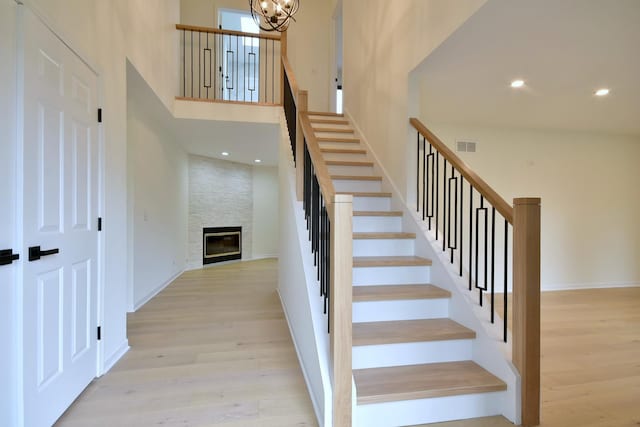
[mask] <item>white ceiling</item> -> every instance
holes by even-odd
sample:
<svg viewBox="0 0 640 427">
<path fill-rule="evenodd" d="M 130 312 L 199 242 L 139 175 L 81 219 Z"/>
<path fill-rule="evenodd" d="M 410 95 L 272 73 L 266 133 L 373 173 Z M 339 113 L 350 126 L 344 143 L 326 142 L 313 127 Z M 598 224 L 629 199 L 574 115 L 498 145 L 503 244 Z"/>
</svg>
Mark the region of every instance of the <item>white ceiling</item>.
<svg viewBox="0 0 640 427">
<path fill-rule="evenodd" d="M 178 145 L 182 147 L 187 153 L 252 165 L 258 165 L 254 160 L 261 159 L 260 166 L 278 166 L 278 156 L 279 125 L 275 124 L 205 120 L 177 119 L 172 115 L 131 64 L 127 60 L 127 90 L 128 102 L 135 102 L 146 116 L 162 127 L 162 131 L 171 135 Z M 228 152 L 230 156 L 222 156 L 221 152 Z"/>
<path fill-rule="evenodd" d="M 421 88 L 421 115 L 426 121 L 493 126 L 579 130 L 640 135 L 640 0 L 490 0 L 417 68 Z M 603 98 L 594 97 L 592 92 L 601 87 L 611 88 L 611 94 Z M 526 86 L 520 90 L 513 90 L 508 83 L 517 78 L 525 80 Z"/>
</svg>

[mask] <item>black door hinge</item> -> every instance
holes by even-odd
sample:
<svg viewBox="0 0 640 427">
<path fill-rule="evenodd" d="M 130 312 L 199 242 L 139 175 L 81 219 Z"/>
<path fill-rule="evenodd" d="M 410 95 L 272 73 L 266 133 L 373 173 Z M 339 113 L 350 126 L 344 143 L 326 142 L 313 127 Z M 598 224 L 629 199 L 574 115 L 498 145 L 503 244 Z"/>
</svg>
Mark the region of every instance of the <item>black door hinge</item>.
<svg viewBox="0 0 640 427">
<path fill-rule="evenodd" d="M 98 108 L 98 123 L 102 123 L 102 108 Z"/>
<path fill-rule="evenodd" d="M 12 264 L 15 261 L 19 260 L 19 254 L 14 254 L 12 249 L 6 249 L 4 250 L 0 250 L 0 266 Z"/>
<path fill-rule="evenodd" d="M 97 340 L 101 340 L 101 328 L 99 325 L 97 328 Z"/>
<path fill-rule="evenodd" d="M 100 217 L 99 216 L 98 221 L 97 230 L 100 231 L 102 231 L 102 218 Z"/>
</svg>

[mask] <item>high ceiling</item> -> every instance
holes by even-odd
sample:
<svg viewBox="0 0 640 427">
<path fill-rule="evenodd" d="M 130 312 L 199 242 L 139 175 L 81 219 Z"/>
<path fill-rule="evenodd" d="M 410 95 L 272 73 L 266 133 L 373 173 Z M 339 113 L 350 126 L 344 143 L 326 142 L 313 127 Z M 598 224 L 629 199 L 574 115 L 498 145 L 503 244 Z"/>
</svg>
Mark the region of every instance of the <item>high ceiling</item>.
<svg viewBox="0 0 640 427">
<path fill-rule="evenodd" d="M 640 135 L 640 0 L 538 0 L 532 1 L 490 0 L 418 67 L 421 96 L 421 115 L 426 121 L 490 126 L 559 129 Z M 521 78 L 527 84 L 516 91 L 510 87 L 510 81 Z M 602 87 L 610 88 L 610 95 L 600 98 L 594 96 L 594 91 Z"/>
</svg>

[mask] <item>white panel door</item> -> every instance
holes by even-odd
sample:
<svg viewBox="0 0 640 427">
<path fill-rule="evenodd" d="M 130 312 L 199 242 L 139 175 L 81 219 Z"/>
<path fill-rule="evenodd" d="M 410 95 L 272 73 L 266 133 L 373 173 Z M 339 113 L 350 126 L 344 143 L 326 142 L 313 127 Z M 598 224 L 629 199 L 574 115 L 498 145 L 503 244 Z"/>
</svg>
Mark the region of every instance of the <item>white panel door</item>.
<svg viewBox="0 0 640 427">
<path fill-rule="evenodd" d="M 59 417 L 95 376 L 97 359 L 97 249 L 98 185 L 97 76 L 35 16 L 24 8 L 24 102 L 23 189 L 24 199 L 22 204 L 24 261 L 23 280 L 24 418 L 26 426 L 49 426 Z M 39 246 L 43 252 L 41 259 L 32 259 L 29 248 Z"/>
</svg>

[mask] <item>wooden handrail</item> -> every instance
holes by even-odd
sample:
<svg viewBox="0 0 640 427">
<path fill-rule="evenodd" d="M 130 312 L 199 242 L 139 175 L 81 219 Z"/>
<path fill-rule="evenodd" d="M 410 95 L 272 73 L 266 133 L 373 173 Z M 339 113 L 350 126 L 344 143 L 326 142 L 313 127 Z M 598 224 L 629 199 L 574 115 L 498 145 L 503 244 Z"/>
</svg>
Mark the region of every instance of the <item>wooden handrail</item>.
<svg viewBox="0 0 640 427">
<path fill-rule="evenodd" d="M 333 204 L 335 192 L 335 189 L 329 172 L 321 152 L 307 113 L 305 112 L 300 112 L 301 123 L 304 136 L 306 140 L 308 149 L 319 185 L 326 204 Z M 329 209 L 330 213 L 333 209 Z"/>
<path fill-rule="evenodd" d="M 298 105 L 297 95 L 299 90 L 297 82 L 291 66 L 287 58 L 284 55 L 282 58 L 282 64 L 290 85 L 293 96 L 294 104 Z"/>
<path fill-rule="evenodd" d="M 280 35 L 269 34 L 259 33 L 249 33 L 231 30 L 219 29 L 208 27 L 192 26 L 190 25 L 176 24 L 176 29 L 190 31 L 206 33 L 212 33 L 219 34 L 240 36 L 245 37 L 250 37 L 271 40 L 281 40 Z"/>
<path fill-rule="evenodd" d="M 509 223 L 513 224 L 513 208 L 490 186 L 481 178 L 445 144 L 422 123 L 416 118 L 411 118 L 410 122 L 413 127 L 433 145 L 442 156 L 460 172 L 471 184 Z"/>
</svg>

